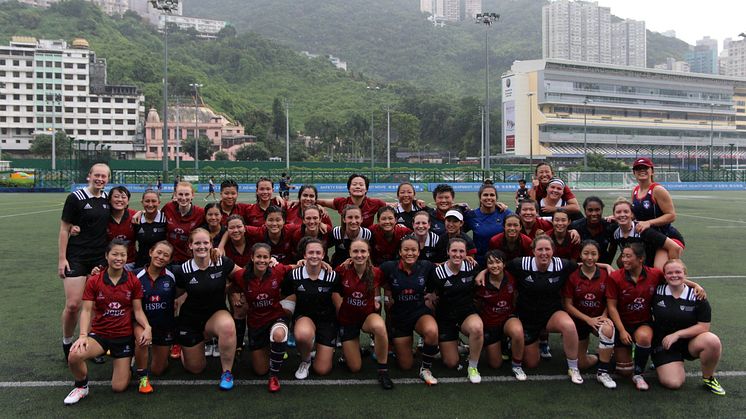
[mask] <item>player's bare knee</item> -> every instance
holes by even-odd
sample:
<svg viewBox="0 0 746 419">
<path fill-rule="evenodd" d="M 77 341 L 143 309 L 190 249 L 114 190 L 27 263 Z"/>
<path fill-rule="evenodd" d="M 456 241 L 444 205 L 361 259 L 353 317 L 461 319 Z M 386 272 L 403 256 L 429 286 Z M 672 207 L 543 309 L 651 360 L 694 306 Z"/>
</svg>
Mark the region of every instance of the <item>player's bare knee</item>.
<svg viewBox="0 0 746 419">
<path fill-rule="evenodd" d="M 678 377 L 671 377 L 663 376 L 659 377 L 659 381 L 662 386 L 668 389 L 676 390 L 681 388 L 684 384 L 684 380 Z"/>
<path fill-rule="evenodd" d="M 328 375 L 331 371 L 331 365 L 325 366 L 317 365 L 315 362 L 313 365 L 315 374 L 319 375 L 320 376 Z"/>
<path fill-rule="evenodd" d="M 116 393 L 120 393 L 126 391 L 128 387 L 129 383 L 129 380 L 127 380 L 118 383 L 112 382 L 112 391 Z"/>
</svg>

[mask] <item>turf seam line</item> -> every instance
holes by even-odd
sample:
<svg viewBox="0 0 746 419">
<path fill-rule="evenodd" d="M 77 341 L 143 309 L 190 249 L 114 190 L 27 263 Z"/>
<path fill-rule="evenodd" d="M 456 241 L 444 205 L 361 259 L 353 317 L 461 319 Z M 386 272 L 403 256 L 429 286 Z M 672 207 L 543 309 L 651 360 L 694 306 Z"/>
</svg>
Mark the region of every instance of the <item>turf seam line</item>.
<svg viewBox="0 0 746 419">
<path fill-rule="evenodd" d="M 378 379 L 345 379 L 341 380 L 329 379 L 318 379 L 296 380 L 281 380 L 282 386 L 335 386 L 358 385 L 378 385 Z M 0 388 L 23 388 L 46 387 L 67 387 L 71 385 L 71 381 L 8 381 L 0 382 Z M 152 385 L 169 386 L 214 386 L 219 380 L 203 380 L 152 380 Z M 559 381 L 569 380 L 567 375 L 528 375 L 528 382 Z M 482 382 L 498 382 L 519 383 L 513 376 L 482 376 Z M 437 380 L 440 384 L 469 384 L 467 377 L 444 377 Z M 234 382 L 239 385 L 258 386 L 265 386 L 267 381 L 263 379 L 243 380 L 239 379 Z M 746 371 L 721 371 L 716 374 L 717 377 L 746 377 Z M 417 378 L 401 378 L 393 380 L 395 384 L 401 385 L 422 384 L 421 380 Z M 89 384 L 99 386 L 109 386 L 111 381 L 90 381 Z M 702 373 L 696 372 L 688 372 L 686 377 L 700 377 Z M 584 379 L 589 381 L 594 378 L 596 374 L 583 374 Z"/>
</svg>

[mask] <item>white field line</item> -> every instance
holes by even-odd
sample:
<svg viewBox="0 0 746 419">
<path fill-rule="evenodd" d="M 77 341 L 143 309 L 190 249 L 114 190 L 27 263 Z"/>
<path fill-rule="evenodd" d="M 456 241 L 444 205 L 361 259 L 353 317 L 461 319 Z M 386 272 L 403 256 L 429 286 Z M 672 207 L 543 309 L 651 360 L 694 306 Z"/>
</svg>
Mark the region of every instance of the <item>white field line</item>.
<svg viewBox="0 0 746 419">
<path fill-rule="evenodd" d="M 361 385 L 377 385 L 378 381 L 374 379 L 345 379 L 339 380 L 310 379 L 306 380 L 282 380 L 282 386 L 338 386 Z M 0 382 L 0 388 L 67 387 L 71 386 L 72 379 L 65 381 L 8 381 Z M 217 386 L 218 380 L 213 380 L 152 380 L 153 385 L 168 386 Z M 563 381 L 568 380 L 567 375 L 528 375 L 528 382 Z M 517 382 L 513 376 L 482 376 L 482 382 L 503 382 L 510 383 Z M 446 377 L 437 379 L 439 383 L 448 384 L 469 384 L 466 377 Z M 415 378 L 393 379 L 395 384 L 402 385 L 422 385 L 422 380 Z M 716 373 L 718 377 L 746 377 L 746 371 L 720 371 Z M 235 380 L 237 385 L 262 386 L 266 385 L 266 380 Z M 97 386 L 109 386 L 111 381 L 90 381 L 89 384 Z M 691 372 L 686 374 L 687 377 L 701 377 L 701 372 Z M 583 377 L 587 380 L 594 378 L 595 374 L 584 374 Z"/>
<path fill-rule="evenodd" d="M 702 219 L 706 220 L 723 221 L 721 222 L 733 223 L 746 224 L 746 221 L 742 220 L 724 219 L 705 216 L 701 216 L 689 214 L 681 213 L 677 213 L 677 216 L 682 216 Z"/>
<path fill-rule="evenodd" d="M 690 279 L 698 279 L 696 280 L 703 279 L 741 279 L 746 278 L 746 275 L 730 275 L 726 276 L 691 276 L 687 278 Z"/>
<path fill-rule="evenodd" d="M 60 211 L 59 206 L 55 207 L 57 208 L 52 209 L 39 211 L 29 212 L 25 212 L 21 213 L 4 215 L 0 215 L 0 219 L 3 218 L 7 218 L 21 216 L 31 215 L 35 214 L 46 213 L 56 211 Z"/>
</svg>

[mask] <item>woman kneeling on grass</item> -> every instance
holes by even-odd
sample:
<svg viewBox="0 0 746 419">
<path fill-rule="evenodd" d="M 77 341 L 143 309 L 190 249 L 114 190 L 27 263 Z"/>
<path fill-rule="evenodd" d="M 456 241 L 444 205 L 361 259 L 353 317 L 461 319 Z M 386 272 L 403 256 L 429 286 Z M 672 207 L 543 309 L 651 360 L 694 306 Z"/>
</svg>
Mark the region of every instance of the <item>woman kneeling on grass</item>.
<svg viewBox="0 0 746 419">
<path fill-rule="evenodd" d="M 660 383 L 666 388 L 677 389 L 684 385 L 685 379 L 684 360 L 700 359 L 703 382 L 706 388 L 716 395 L 726 395 L 725 391 L 713 375 L 721 356 L 722 346 L 718 336 L 710 332 L 711 310 L 708 300 L 698 300 L 693 289 L 684 283 L 687 275 L 686 267 L 680 259 L 672 259 L 665 263 L 663 270 L 666 283 L 657 287 L 652 306 L 654 335 L 652 357 Z"/>
<path fill-rule="evenodd" d="M 611 389 L 616 388 L 616 383 L 608 373 L 614 346 L 614 323 L 607 317 L 606 302 L 606 289 L 609 276 L 607 270 L 597 266 L 600 250 L 598 243 L 592 240 L 587 240 L 580 244 L 582 265 L 570 275 L 562 291 L 564 308 L 567 313 L 573 318 L 578 333 L 579 343 L 579 369 L 587 369 L 597 363 L 597 380 L 607 388 Z M 591 333 L 599 337 L 598 356 L 588 354 L 589 339 Z"/>
<path fill-rule="evenodd" d="M 503 341 L 507 341 L 506 337 L 510 339 L 510 348 L 512 357 L 511 368 L 517 380 L 524 381 L 528 378 L 522 368 L 522 364 L 524 348 L 524 331 L 521 321 L 515 313 L 517 294 L 516 282 L 513 276 L 504 270 L 507 257 L 501 250 L 489 250 L 485 256 L 487 268 L 484 284 L 477 287 L 475 301 L 484 325 L 484 346 L 486 350 L 488 363 L 491 368 L 499 368 L 503 363 L 501 347 Z"/>
<path fill-rule="evenodd" d="M 361 357 L 359 336 L 361 331 L 372 334 L 375 344 L 375 351 L 378 373 L 378 381 L 384 389 L 393 389 L 393 383 L 389 377 L 387 364 L 388 352 L 388 336 L 385 323 L 380 314 L 381 304 L 381 271 L 371 263 L 370 246 L 367 242 L 361 239 L 354 239 L 349 246 L 350 260 L 337 267 L 335 271 L 340 276 L 337 286 L 332 295 L 332 299 L 337 311 L 337 317 L 339 324 L 339 336 L 341 340 L 346 366 L 353 372 L 360 371 L 362 362 Z"/>
<path fill-rule="evenodd" d="M 142 287 L 133 273 L 123 270 L 127 260 L 127 244 L 115 239 L 108 245 L 105 256 L 109 267 L 88 279 L 83 296 L 83 304 L 80 319 L 80 336 L 71 348 L 68 360 L 69 367 L 75 379 L 75 387 L 64 400 L 65 405 L 73 405 L 89 394 L 86 360 L 102 355 L 109 350 L 113 359 L 112 391 L 124 392 L 130 381 L 130 365 L 135 345 L 132 320 L 133 316 L 143 330 L 136 344 L 144 346 L 151 342 L 151 329 L 142 307 Z M 91 320 L 94 310 L 96 316 Z"/>
<path fill-rule="evenodd" d="M 144 395 L 154 391 L 149 380 L 149 372 L 158 377 L 168 368 L 169 348 L 176 340 L 175 299 L 176 291 L 174 274 L 167 267 L 171 259 L 173 248 L 171 244 L 164 240 L 153 245 L 149 253 L 149 263 L 146 267 L 139 270 L 136 275 L 143 289 L 143 307 L 148 320 L 152 328 L 152 346 L 136 346 L 135 351 L 135 364 L 139 382 L 138 391 Z M 139 341 L 146 330 L 138 324 L 134 328 L 135 338 Z M 150 363 L 147 361 L 150 354 Z"/>
</svg>

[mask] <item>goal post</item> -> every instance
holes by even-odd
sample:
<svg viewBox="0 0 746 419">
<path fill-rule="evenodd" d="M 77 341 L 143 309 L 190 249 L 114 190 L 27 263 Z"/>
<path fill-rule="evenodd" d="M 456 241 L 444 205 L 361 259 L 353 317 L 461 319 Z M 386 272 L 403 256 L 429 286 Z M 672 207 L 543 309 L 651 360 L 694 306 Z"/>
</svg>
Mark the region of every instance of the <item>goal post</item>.
<svg viewBox="0 0 746 419">
<path fill-rule="evenodd" d="M 632 173 L 626 172 L 563 172 L 562 175 L 573 190 L 607 190 L 630 189 L 638 184 Z M 670 182 L 674 183 L 681 182 L 679 172 L 656 172 L 654 176 L 655 182 Z"/>
</svg>

